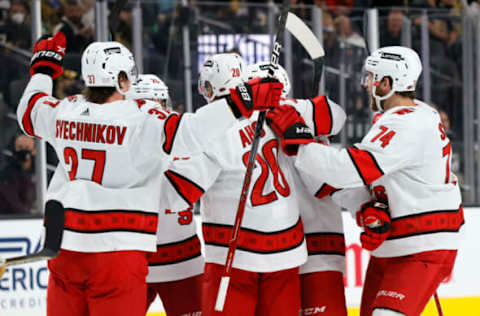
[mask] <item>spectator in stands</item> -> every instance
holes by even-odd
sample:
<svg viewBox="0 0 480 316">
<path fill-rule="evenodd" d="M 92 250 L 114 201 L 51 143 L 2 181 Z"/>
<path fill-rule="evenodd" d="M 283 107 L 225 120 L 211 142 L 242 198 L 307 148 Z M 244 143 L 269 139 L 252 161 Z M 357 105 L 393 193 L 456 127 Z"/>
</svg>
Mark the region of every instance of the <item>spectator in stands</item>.
<svg viewBox="0 0 480 316">
<path fill-rule="evenodd" d="M 365 46 L 365 41 L 362 36 L 357 33 L 353 31 L 352 25 L 350 20 L 346 15 L 341 15 L 335 18 L 334 23 L 335 29 L 339 39 L 351 45 L 364 48 Z"/>
<path fill-rule="evenodd" d="M 13 148 L 13 154 L 9 162 L 5 168 L 0 171 L 0 214 L 30 214 L 39 212 L 33 208 L 36 198 L 36 189 L 33 176 L 34 172 L 34 166 L 35 148 L 34 139 L 22 134 L 16 137 Z"/>
<path fill-rule="evenodd" d="M 10 6 L 5 24 L 0 27 L 0 35 L 2 35 L 5 41 L 17 47 L 25 49 L 30 49 L 31 41 L 30 21 L 29 12 L 29 8 L 27 2 L 20 0 L 12 0 Z"/>
<path fill-rule="evenodd" d="M 56 80 L 55 87 L 55 97 L 61 100 L 69 96 L 80 94 L 84 88 L 84 85 L 82 81 L 79 77 L 79 73 L 75 71 L 67 69 L 64 69 L 63 74 Z"/>
<path fill-rule="evenodd" d="M 470 15 L 478 18 L 480 15 L 480 0 L 470 1 L 469 6 L 467 12 Z"/>
<path fill-rule="evenodd" d="M 60 7 L 60 0 L 47 0 L 42 2 L 42 10 L 41 14 L 42 18 L 42 25 L 44 32 L 48 34 L 52 33 L 55 26 L 60 23 L 61 16 L 59 15 Z"/>
<path fill-rule="evenodd" d="M 400 46 L 402 43 L 401 38 L 402 34 L 403 18 L 404 18 L 403 11 L 399 9 L 392 9 L 389 13 L 387 19 L 386 28 L 381 28 L 380 41 L 380 47 L 391 46 Z"/>
<path fill-rule="evenodd" d="M 66 0 L 63 6 L 63 15 L 61 21 L 61 23 L 56 26 L 53 33 L 62 32 L 65 34 L 67 43 L 67 53 L 70 52 L 81 53 L 88 44 L 93 41 L 93 29 L 94 25 L 83 25 L 82 18 L 85 10 L 81 1 L 79 0 Z"/>
<path fill-rule="evenodd" d="M 132 22 L 133 18 L 132 13 L 132 8 L 130 5 L 126 5 L 119 13 L 117 25 L 115 33 L 115 40 L 123 44 L 131 50 L 132 46 Z"/>
</svg>

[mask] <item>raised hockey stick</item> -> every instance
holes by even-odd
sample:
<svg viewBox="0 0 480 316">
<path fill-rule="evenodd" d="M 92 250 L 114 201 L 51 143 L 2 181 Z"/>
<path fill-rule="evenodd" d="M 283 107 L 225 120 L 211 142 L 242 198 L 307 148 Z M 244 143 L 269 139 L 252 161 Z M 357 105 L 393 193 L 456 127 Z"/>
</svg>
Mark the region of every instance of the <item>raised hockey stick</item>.
<svg viewBox="0 0 480 316">
<path fill-rule="evenodd" d="M 314 65 L 314 73 L 313 82 L 312 97 L 314 97 L 318 94 L 319 90 L 319 86 L 323 69 L 324 61 L 324 57 L 325 53 L 322 45 L 318 39 L 308 26 L 297 16 L 289 11 L 287 19 L 286 28 L 301 44 L 307 52 L 312 60 Z"/>
<path fill-rule="evenodd" d="M 443 314 L 441 306 L 437 292 L 438 291 L 435 291 L 434 296 L 434 298 L 437 309 L 439 316 L 443 316 Z"/>
<path fill-rule="evenodd" d="M 36 253 L 32 254 L 5 259 L 0 259 L 0 279 L 8 266 L 18 265 L 28 263 L 52 259 L 59 253 L 63 234 L 65 215 L 63 206 L 59 201 L 51 200 L 46 202 L 44 220 L 45 230 L 45 240 L 43 249 Z"/>
<path fill-rule="evenodd" d="M 258 118 L 253 141 L 249 156 L 241 193 L 231 237 L 224 270 L 221 279 L 217 295 L 215 306 L 215 311 L 223 311 L 232 270 L 233 261 L 239 238 L 239 234 L 247 200 L 253 170 L 255 163 L 261 133 L 265 121 L 266 111 L 261 111 Z M 283 5 L 276 36 L 271 55 L 269 74 L 272 78 L 274 74 L 274 67 L 278 65 L 281 50 L 283 43 L 283 34 L 287 21 L 287 16 L 290 4 L 290 0 L 283 0 Z"/>
</svg>

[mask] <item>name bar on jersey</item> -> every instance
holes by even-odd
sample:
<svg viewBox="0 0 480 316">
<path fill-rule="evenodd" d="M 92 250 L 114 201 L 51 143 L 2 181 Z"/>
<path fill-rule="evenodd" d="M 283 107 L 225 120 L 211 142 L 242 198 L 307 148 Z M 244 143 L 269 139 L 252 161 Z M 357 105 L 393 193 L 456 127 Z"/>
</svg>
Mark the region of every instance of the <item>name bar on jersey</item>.
<svg viewBox="0 0 480 316">
<path fill-rule="evenodd" d="M 56 138 L 68 140 L 73 140 L 85 142 L 122 145 L 126 134 L 127 127 L 123 126 L 100 124 L 61 120 L 56 120 Z"/>
</svg>

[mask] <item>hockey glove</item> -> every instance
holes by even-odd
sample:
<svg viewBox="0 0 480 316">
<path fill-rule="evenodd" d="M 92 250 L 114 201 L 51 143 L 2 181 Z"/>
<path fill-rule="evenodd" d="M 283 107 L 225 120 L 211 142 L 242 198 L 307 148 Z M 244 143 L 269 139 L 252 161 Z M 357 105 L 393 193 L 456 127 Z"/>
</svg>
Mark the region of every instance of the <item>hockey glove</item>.
<svg viewBox="0 0 480 316">
<path fill-rule="evenodd" d="M 30 64 L 30 74 L 42 73 L 50 76 L 54 79 L 61 75 L 63 72 L 62 66 L 66 48 L 66 40 L 65 36 L 62 32 L 58 32 L 52 37 L 48 35 L 43 36 L 35 43 Z"/>
<path fill-rule="evenodd" d="M 249 118 L 255 110 L 267 110 L 270 108 L 275 108 L 279 106 L 280 97 L 284 85 L 274 78 L 256 78 L 241 84 L 234 89 L 230 89 L 230 94 L 226 99 L 236 118 L 244 117 Z"/>
<path fill-rule="evenodd" d="M 377 249 L 386 239 L 390 233 L 391 221 L 387 206 L 381 202 L 370 201 L 362 205 L 360 210 L 356 214 L 357 225 L 364 228 L 364 233 L 363 231 L 360 237 L 362 247 L 370 251 Z"/>
<path fill-rule="evenodd" d="M 306 125 L 304 119 L 299 114 L 293 106 L 282 106 L 281 107 L 268 111 L 266 117 L 267 123 L 272 129 L 276 135 L 280 138 L 282 149 L 287 155 L 292 156 L 297 154 L 299 145 L 302 144 L 306 144 L 314 141 L 310 130 Z"/>
</svg>

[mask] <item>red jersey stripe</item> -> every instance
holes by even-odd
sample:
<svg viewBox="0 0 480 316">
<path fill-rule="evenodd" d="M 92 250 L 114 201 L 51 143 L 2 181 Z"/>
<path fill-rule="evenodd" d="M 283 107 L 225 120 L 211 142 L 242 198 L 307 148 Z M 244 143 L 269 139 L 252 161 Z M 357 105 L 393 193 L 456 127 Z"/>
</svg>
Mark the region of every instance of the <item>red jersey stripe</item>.
<svg viewBox="0 0 480 316">
<path fill-rule="evenodd" d="M 349 147 L 347 151 L 356 169 L 363 181 L 366 186 L 381 177 L 384 173 L 371 153 L 367 151 L 359 149 L 355 147 Z"/>
<path fill-rule="evenodd" d="M 335 188 L 325 183 L 324 183 L 319 190 L 315 193 L 315 197 L 316 197 L 319 199 L 321 199 L 327 196 L 331 195 L 335 192 L 336 192 L 342 189 L 339 189 Z"/>
<path fill-rule="evenodd" d="M 271 232 L 263 232 L 251 229 L 243 228 L 240 229 L 240 234 L 237 248 L 240 250 L 257 253 L 266 254 L 286 251 L 297 247 L 302 244 L 304 237 L 303 224 L 300 218 L 295 225 L 281 231 Z M 203 223 L 202 227 L 205 244 L 223 247 L 228 247 L 232 232 L 232 226 L 210 223 Z"/>
<path fill-rule="evenodd" d="M 333 125 L 333 119 L 331 109 L 325 96 L 318 96 L 310 100 L 313 104 L 314 110 L 313 108 L 314 136 L 323 135 L 328 135 L 331 133 Z"/>
<path fill-rule="evenodd" d="M 428 212 L 395 218 L 391 220 L 391 228 L 388 240 L 403 238 L 418 235 L 443 232 L 458 232 L 460 228 L 464 223 L 463 205 L 457 210 L 444 210 Z"/>
<path fill-rule="evenodd" d="M 33 125 L 31 118 L 31 113 L 38 100 L 42 97 L 47 96 L 47 94 L 45 93 L 37 93 L 33 95 L 32 95 L 29 101 L 28 100 L 28 105 L 22 118 L 22 124 L 24 129 L 27 134 L 34 137 L 40 138 L 42 138 L 36 135 L 35 136 Z"/>
<path fill-rule="evenodd" d="M 170 154 L 172 149 L 175 137 L 182 118 L 182 115 L 176 114 L 171 114 L 167 119 L 164 126 L 165 137 L 165 141 L 163 145 L 163 150 L 168 154 Z"/>
<path fill-rule="evenodd" d="M 191 205 L 197 201 L 203 195 L 205 191 L 198 185 L 192 181 L 177 173 L 171 170 L 166 170 L 165 174 L 167 178 L 172 185 L 180 196 L 187 202 L 187 204 Z"/>
<path fill-rule="evenodd" d="M 305 236 L 306 238 L 308 254 L 311 255 L 328 254 L 341 255 L 345 256 L 345 241 L 343 233 L 310 233 Z"/>
<path fill-rule="evenodd" d="M 201 256 L 201 246 L 199 238 L 195 235 L 184 240 L 167 244 L 157 245 L 157 251 L 154 253 L 147 253 L 147 259 L 150 266 L 157 266 L 177 263 L 185 261 Z"/>
<path fill-rule="evenodd" d="M 135 232 L 149 234 L 156 234 L 158 221 L 158 214 L 139 211 L 121 210 L 88 211 L 75 209 L 65 209 L 65 229 L 68 230 L 83 233 L 96 233 L 122 231 Z"/>
</svg>

